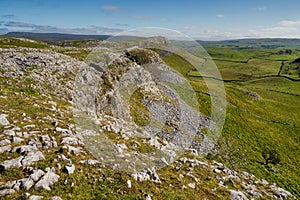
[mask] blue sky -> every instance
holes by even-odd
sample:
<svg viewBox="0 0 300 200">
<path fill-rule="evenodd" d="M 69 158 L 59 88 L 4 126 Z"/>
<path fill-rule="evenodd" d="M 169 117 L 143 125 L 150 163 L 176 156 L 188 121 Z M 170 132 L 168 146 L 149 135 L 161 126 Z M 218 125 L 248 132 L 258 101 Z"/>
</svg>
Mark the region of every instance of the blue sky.
<svg viewBox="0 0 300 200">
<path fill-rule="evenodd" d="M 113 34 L 124 30 L 142 27 L 159 27 L 173 29 L 184 33 L 196 39 L 216 40 L 237 38 L 260 37 L 277 37 L 300 38 L 300 0 L 186 0 L 162 0 L 158 1 L 134 0 L 129 1 L 121 0 L 92 0 L 88 1 L 78 0 L 0 0 L 0 33 L 4 33 L 10 31 L 55 32 L 85 34 Z"/>
</svg>

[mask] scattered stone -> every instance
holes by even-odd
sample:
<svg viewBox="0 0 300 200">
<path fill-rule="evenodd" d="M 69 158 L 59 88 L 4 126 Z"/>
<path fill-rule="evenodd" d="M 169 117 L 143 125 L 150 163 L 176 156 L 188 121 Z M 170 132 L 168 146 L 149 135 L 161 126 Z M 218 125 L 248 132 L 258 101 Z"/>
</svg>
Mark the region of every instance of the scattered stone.
<svg viewBox="0 0 300 200">
<path fill-rule="evenodd" d="M 10 124 L 6 117 L 8 116 L 4 114 L 0 114 L 0 125 L 5 126 L 9 125 Z"/>
<path fill-rule="evenodd" d="M 229 190 L 230 192 L 230 196 L 231 200 L 248 200 L 248 199 L 243 192 L 234 190 Z"/>
<path fill-rule="evenodd" d="M 216 168 L 216 169 L 213 170 L 214 173 L 220 174 L 221 172 L 221 170 L 220 170 Z"/>
<path fill-rule="evenodd" d="M 69 175 L 74 173 L 75 169 L 75 165 L 73 164 L 65 166 L 65 170 Z"/>
<path fill-rule="evenodd" d="M 0 146 L 10 145 L 11 144 L 10 140 L 6 139 L 0 141 Z"/>
<path fill-rule="evenodd" d="M 24 190 L 28 190 L 34 186 L 34 181 L 29 177 L 27 178 L 26 178 L 22 181 L 21 182 L 21 183 L 20 187 L 26 189 Z"/>
<path fill-rule="evenodd" d="M 0 190 L 0 196 L 5 196 L 11 194 L 12 194 L 16 191 L 13 189 L 2 189 L 4 190 Z"/>
<path fill-rule="evenodd" d="M 12 152 L 16 152 L 20 154 L 26 154 L 30 152 L 38 151 L 37 147 L 36 146 L 28 145 L 22 145 L 24 146 L 20 146 L 13 148 Z"/>
<path fill-rule="evenodd" d="M 8 146 L 4 146 L 0 147 L 0 153 L 7 152 L 5 151 L 10 151 L 11 149 L 11 145 L 6 145 Z"/>
<path fill-rule="evenodd" d="M 20 143 L 24 141 L 25 140 L 19 137 L 13 137 L 13 138 L 12 142 L 15 143 Z"/>
<path fill-rule="evenodd" d="M 15 131 L 11 130 L 5 130 L 1 133 L 4 135 L 11 136 L 15 136 Z"/>
<path fill-rule="evenodd" d="M 128 188 L 131 188 L 132 186 L 131 180 L 127 180 L 127 184 Z"/>
<path fill-rule="evenodd" d="M 34 170 L 32 174 L 29 176 L 32 180 L 36 182 L 37 181 L 46 173 L 42 170 L 40 169 L 37 170 Z"/>
<path fill-rule="evenodd" d="M 50 186 L 51 186 L 59 180 L 60 176 L 56 174 L 50 170 L 51 171 L 49 171 L 35 184 L 34 188 L 38 190 L 41 190 L 42 189 L 50 191 L 51 190 Z"/>
<path fill-rule="evenodd" d="M 42 200 L 44 197 L 43 196 L 33 195 L 29 197 L 29 200 Z"/>
<path fill-rule="evenodd" d="M 21 161 L 24 157 L 22 156 L 14 159 L 8 160 L 7 160 L 1 163 L 0 164 L 0 171 L 6 170 L 10 168 L 17 168 L 23 166 L 21 165 Z"/>
<path fill-rule="evenodd" d="M 144 169 L 140 172 L 136 172 L 132 174 L 132 177 L 137 181 L 145 181 L 150 180 L 154 182 L 160 183 L 161 182 L 159 177 L 156 173 L 156 171 L 154 167 L 153 166 L 152 170 L 148 168 Z"/>
<path fill-rule="evenodd" d="M 148 194 L 144 194 L 145 200 L 152 200 L 151 196 Z"/>
<path fill-rule="evenodd" d="M 29 166 L 33 164 L 33 162 L 38 162 L 36 161 L 44 160 L 45 158 L 42 152 L 38 151 L 34 152 L 29 152 L 28 154 L 21 162 L 23 166 Z"/>
<path fill-rule="evenodd" d="M 78 139 L 73 137 L 66 137 L 62 139 L 61 142 L 63 144 L 76 145 L 80 144 L 78 142 Z"/>
<path fill-rule="evenodd" d="M 83 152 L 81 147 L 74 147 L 69 145 L 65 145 L 61 148 L 66 149 L 67 149 L 68 153 L 71 154 L 77 155 L 81 153 L 82 152 Z"/>
<path fill-rule="evenodd" d="M 62 198 L 58 196 L 54 196 L 49 199 L 51 200 L 62 200 Z"/>
<path fill-rule="evenodd" d="M 196 187 L 195 183 L 189 183 L 188 186 L 193 189 L 197 188 Z"/>
<path fill-rule="evenodd" d="M 89 159 L 91 160 L 81 160 L 80 163 L 83 164 L 91 165 L 95 165 L 101 163 L 97 160 L 93 160 Z"/>
</svg>

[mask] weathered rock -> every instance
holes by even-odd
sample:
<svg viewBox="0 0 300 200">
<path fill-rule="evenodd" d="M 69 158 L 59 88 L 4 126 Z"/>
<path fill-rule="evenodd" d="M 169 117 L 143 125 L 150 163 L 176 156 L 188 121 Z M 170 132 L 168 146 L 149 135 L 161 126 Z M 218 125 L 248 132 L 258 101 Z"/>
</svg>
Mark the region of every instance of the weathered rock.
<svg viewBox="0 0 300 200">
<path fill-rule="evenodd" d="M 148 194 L 144 194 L 145 200 L 152 200 L 151 196 Z"/>
<path fill-rule="evenodd" d="M 91 160 L 81 160 L 80 163 L 83 164 L 91 165 L 95 165 L 101 163 L 97 160 L 93 160 L 89 159 Z"/>
<path fill-rule="evenodd" d="M 11 144 L 10 140 L 6 139 L 0 141 L 0 146 L 10 145 Z"/>
<path fill-rule="evenodd" d="M 128 188 L 131 188 L 132 186 L 131 180 L 127 180 L 127 184 Z"/>
<path fill-rule="evenodd" d="M 20 146 L 13 148 L 12 152 L 16 152 L 20 154 L 26 154 L 30 152 L 34 152 L 38 150 L 36 146 L 28 145 L 22 145 L 24 146 Z"/>
<path fill-rule="evenodd" d="M 62 144 L 77 145 L 79 144 L 78 139 L 73 137 L 64 137 L 61 141 Z"/>
<path fill-rule="evenodd" d="M 10 151 L 11 149 L 11 145 L 6 145 L 8 146 L 4 146 L 0 147 L 0 153 L 7 152 L 5 151 Z"/>
<path fill-rule="evenodd" d="M 20 143 L 24 141 L 25 140 L 19 137 L 13 137 L 13 138 L 12 142 L 15 143 Z"/>
<path fill-rule="evenodd" d="M 15 136 L 15 131 L 11 130 L 5 130 L 1 133 L 4 135 L 11 136 Z"/>
<path fill-rule="evenodd" d="M 58 196 L 54 196 L 49 199 L 51 200 L 62 200 L 62 198 Z"/>
<path fill-rule="evenodd" d="M 65 129 L 59 128 L 61 127 L 56 127 L 56 129 L 54 129 L 58 132 L 59 132 L 64 136 L 73 136 L 74 135 L 71 130 Z"/>
<path fill-rule="evenodd" d="M 44 160 L 45 158 L 42 152 L 38 151 L 34 152 L 29 152 L 27 156 L 25 156 L 23 160 L 21 162 L 22 165 L 25 166 L 29 166 L 33 164 L 33 162 L 38 162 L 36 161 Z"/>
<path fill-rule="evenodd" d="M 44 197 L 43 196 L 33 195 L 29 197 L 29 200 L 42 200 Z"/>
<path fill-rule="evenodd" d="M 248 200 L 248 199 L 243 192 L 234 190 L 229 190 L 230 192 L 230 196 L 231 200 Z"/>
<path fill-rule="evenodd" d="M 34 170 L 32 174 L 29 176 L 32 180 L 36 182 L 37 181 L 46 173 L 42 170 L 38 169 L 39 170 Z"/>
<path fill-rule="evenodd" d="M 13 189 L 2 189 L 4 190 L 0 190 L 0 196 L 5 196 L 11 194 L 12 194 L 16 191 Z"/>
<path fill-rule="evenodd" d="M 69 145 L 65 145 L 61 148 L 66 149 L 67 149 L 68 153 L 72 154 L 77 155 L 83 152 L 81 147 L 74 147 Z"/>
<path fill-rule="evenodd" d="M 188 186 L 193 189 L 197 188 L 196 187 L 195 183 L 189 183 Z"/>
<path fill-rule="evenodd" d="M 5 126 L 9 125 L 10 124 L 6 117 L 8 116 L 4 114 L 0 114 L 0 125 Z"/>
<path fill-rule="evenodd" d="M 25 179 L 21 181 L 21 183 L 20 187 L 26 190 L 28 190 L 34 186 L 34 180 L 33 180 L 29 177 L 27 178 L 25 178 Z"/>
<path fill-rule="evenodd" d="M 73 164 L 65 166 L 65 170 L 69 175 L 74 173 L 75 169 L 75 165 Z"/>
<path fill-rule="evenodd" d="M 34 188 L 38 190 L 41 190 L 42 189 L 50 191 L 51 190 L 50 186 L 51 186 L 59 180 L 60 176 L 56 174 L 50 170 L 51 171 L 49 171 L 35 184 Z"/>
<path fill-rule="evenodd" d="M 132 177 L 137 181 L 145 181 L 150 180 L 154 182 L 160 183 L 161 182 L 159 177 L 156 173 L 156 171 L 154 167 L 153 166 L 152 170 L 148 168 L 144 169 L 140 172 L 136 172 L 132 174 Z"/>
<path fill-rule="evenodd" d="M 7 160 L 1 163 L 0 164 L 0 171 L 6 170 L 10 168 L 17 168 L 23 166 L 21 165 L 21 161 L 24 157 L 22 156 L 14 159 L 8 160 Z"/>
</svg>

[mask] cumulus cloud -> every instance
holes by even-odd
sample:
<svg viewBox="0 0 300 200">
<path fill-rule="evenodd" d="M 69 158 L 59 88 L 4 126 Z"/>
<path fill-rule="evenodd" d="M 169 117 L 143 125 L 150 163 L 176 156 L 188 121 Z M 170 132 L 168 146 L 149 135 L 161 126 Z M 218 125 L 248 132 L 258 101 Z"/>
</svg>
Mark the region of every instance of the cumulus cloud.
<svg viewBox="0 0 300 200">
<path fill-rule="evenodd" d="M 300 24 L 300 20 L 294 20 L 296 21 L 288 20 L 283 20 L 278 23 L 278 24 L 285 27 L 299 26 Z"/>
</svg>

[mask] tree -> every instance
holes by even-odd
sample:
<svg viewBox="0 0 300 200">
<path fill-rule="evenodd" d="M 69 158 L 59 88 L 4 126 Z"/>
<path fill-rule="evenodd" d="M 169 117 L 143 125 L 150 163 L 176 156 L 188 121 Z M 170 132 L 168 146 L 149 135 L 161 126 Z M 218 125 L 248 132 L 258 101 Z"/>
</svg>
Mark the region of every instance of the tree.
<svg viewBox="0 0 300 200">
<path fill-rule="evenodd" d="M 280 154 L 274 149 L 272 149 L 268 147 L 267 147 L 263 150 L 262 155 L 265 160 L 265 165 L 268 165 L 269 163 L 274 164 L 274 165 L 279 163 L 280 161 Z"/>
</svg>

